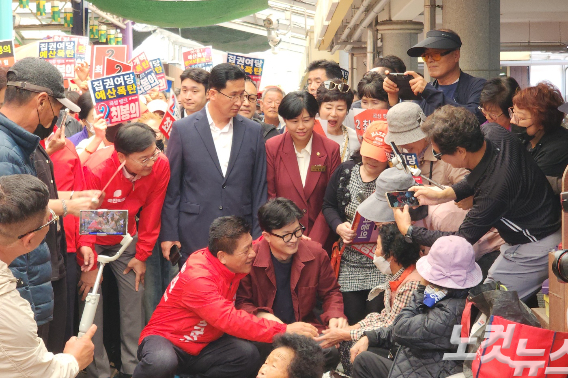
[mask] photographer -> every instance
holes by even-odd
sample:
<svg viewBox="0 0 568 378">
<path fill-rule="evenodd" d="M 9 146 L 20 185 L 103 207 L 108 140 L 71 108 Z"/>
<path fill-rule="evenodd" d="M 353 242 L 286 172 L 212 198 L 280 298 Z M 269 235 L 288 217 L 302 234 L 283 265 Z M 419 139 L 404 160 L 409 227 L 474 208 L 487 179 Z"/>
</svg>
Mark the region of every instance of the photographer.
<svg viewBox="0 0 568 378">
<path fill-rule="evenodd" d="M 101 207 L 111 210 L 128 210 L 128 233 L 135 239 L 119 258 L 108 265 L 117 279 L 120 308 L 121 354 L 122 362 L 121 370 L 123 374 L 132 374 L 135 367 L 138 362 L 136 358 L 137 341 L 144 325 L 143 288 L 146 266 L 145 262 L 152 252 L 160 231 L 160 215 L 170 175 L 168 160 L 156 146 L 156 139 L 154 130 L 143 123 L 133 123 L 121 127 L 117 133 L 113 147 L 108 147 L 95 152 L 85 164 L 84 170 L 87 187 L 102 190 L 108 184 L 105 190 L 108 194 Z M 91 376 L 110 376 L 110 369 L 103 343 L 102 306 L 98 306 L 94 322 L 101 328 L 94 340 L 97 350 L 94 363 L 87 368 Z M 96 236 L 95 249 L 98 254 L 113 255 L 120 249 L 121 236 Z M 139 222 L 137 230 L 136 216 L 139 212 Z M 83 290 L 89 290 L 88 284 Z M 91 273 L 96 276 L 96 270 Z"/>
<path fill-rule="evenodd" d="M 0 371 L 3 378 L 22 377 L 64 378 L 74 377 L 92 361 L 94 348 L 91 339 L 96 330 L 94 324 L 80 340 L 73 336 L 66 344 L 63 353 L 55 354 L 49 353 L 43 342 L 38 336 L 34 315 L 25 299 L 21 298 L 17 290 L 18 282 L 7 266 L 19 256 L 30 253 L 38 247 L 45 237 L 51 225 L 59 219 L 48 207 L 49 193 L 47 186 L 38 179 L 30 175 L 20 174 L 0 177 L 0 305 L 2 312 L 0 319 L 0 335 L 2 355 L 0 362 Z"/>
</svg>

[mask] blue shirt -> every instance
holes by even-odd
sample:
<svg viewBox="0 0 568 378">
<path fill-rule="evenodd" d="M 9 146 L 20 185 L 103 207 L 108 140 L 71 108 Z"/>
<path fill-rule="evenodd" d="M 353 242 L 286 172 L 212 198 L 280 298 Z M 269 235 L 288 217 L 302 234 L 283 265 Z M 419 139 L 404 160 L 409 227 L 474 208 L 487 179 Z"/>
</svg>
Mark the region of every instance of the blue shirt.
<svg viewBox="0 0 568 378">
<path fill-rule="evenodd" d="M 438 89 L 442 91 L 444 95 L 445 96 L 454 100 L 455 102 L 454 95 L 458 85 L 459 81 L 456 81 L 455 83 L 448 85 L 440 85 L 439 84 Z"/>
</svg>

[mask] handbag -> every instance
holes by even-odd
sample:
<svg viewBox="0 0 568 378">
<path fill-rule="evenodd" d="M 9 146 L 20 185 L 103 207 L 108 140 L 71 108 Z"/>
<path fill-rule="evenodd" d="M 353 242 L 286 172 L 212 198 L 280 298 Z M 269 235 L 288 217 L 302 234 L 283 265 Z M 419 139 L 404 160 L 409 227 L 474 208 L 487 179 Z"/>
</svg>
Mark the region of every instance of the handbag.
<svg viewBox="0 0 568 378">
<path fill-rule="evenodd" d="M 334 243 L 332 247 L 331 264 L 336 278 L 338 278 L 340 267 L 341 259 L 345 249 L 345 243 L 342 243 L 342 245 L 340 248 L 340 243 L 341 239 L 340 239 Z"/>
</svg>

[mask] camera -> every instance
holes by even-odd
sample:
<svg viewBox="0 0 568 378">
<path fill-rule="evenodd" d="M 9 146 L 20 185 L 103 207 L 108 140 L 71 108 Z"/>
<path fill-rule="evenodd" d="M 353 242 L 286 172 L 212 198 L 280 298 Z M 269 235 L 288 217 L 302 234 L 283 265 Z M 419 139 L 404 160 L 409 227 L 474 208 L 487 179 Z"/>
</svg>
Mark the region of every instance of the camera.
<svg viewBox="0 0 568 378">
<path fill-rule="evenodd" d="M 563 282 L 568 283 L 568 250 L 559 250 L 554 253 L 555 257 L 552 266 L 552 270 L 554 274 L 559 280 Z"/>
</svg>

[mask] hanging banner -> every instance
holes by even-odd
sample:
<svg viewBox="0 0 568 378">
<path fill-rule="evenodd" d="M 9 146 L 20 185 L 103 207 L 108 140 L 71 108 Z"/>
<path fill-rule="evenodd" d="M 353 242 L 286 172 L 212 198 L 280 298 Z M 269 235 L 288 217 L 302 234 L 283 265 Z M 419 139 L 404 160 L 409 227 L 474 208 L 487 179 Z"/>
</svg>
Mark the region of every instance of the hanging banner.
<svg viewBox="0 0 568 378">
<path fill-rule="evenodd" d="M 75 54 L 76 63 L 79 64 L 85 62 L 90 62 L 89 38 L 87 37 L 68 35 L 62 36 L 58 35 L 53 37 L 53 41 L 75 41 L 76 45 L 76 49 Z"/>
<path fill-rule="evenodd" d="M 39 42 L 39 58 L 46 60 L 57 68 L 62 74 L 64 79 L 73 79 L 75 76 L 75 67 L 76 59 L 75 61 L 76 41 L 60 41 L 58 42 Z"/>
<path fill-rule="evenodd" d="M 182 54 L 185 69 L 192 68 L 201 68 L 206 70 L 210 72 L 213 66 L 212 51 L 212 47 L 210 46 L 201 48 L 193 49 L 187 51 Z"/>
<path fill-rule="evenodd" d="M 139 118 L 140 116 L 140 108 L 138 90 L 135 74 L 132 71 L 127 73 L 122 73 L 89 81 L 89 87 L 91 95 L 95 103 L 95 110 L 96 114 L 101 114 L 106 119 L 107 124 L 111 125 Z"/>
<path fill-rule="evenodd" d="M 105 76 L 108 76 L 120 73 L 132 72 L 132 67 L 130 64 L 119 61 L 115 59 L 110 58 L 106 57 L 108 58 L 105 58 Z"/>
<path fill-rule="evenodd" d="M 15 62 L 14 47 L 13 40 L 0 40 L 0 66 L 7 67 L 11 67 Z"/>
<path fill-rule="evenodd" d="M 92 51 L 91 68 L 90 77 L 94 79 L 100 78 L 104 76 L 106 71 L 105 66 L 105 59 L 110 58 L 122 62 L 127 62 L 127 45 L 120 46 L 98 45 L 92 46 Z"/>
<path fill-rule="evenodd" d="M 164 70 L 164 68 L 162 64 L 161 59 L 157 58 L 149 61 L 157 77 L 157 79 L 159 83 L 158 90 L 160 91 L 164 91 L 168 89 L 168 86 L 166 76 Z"/>
<path fill-rule="evenodd" d="M 227 62 L 238 66 L 246 72 L 257 85 L 257 88 L 260 88 L 261 77 L 263 71 L 264 59 L 260 59 L 228 53 L 227 56 Z"/>
</svg>

